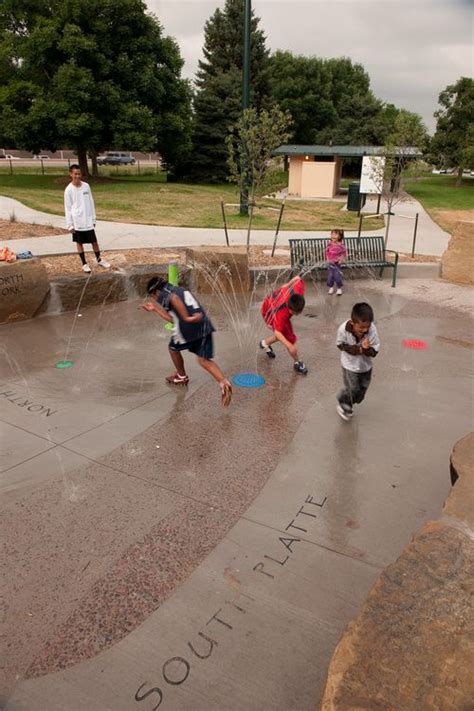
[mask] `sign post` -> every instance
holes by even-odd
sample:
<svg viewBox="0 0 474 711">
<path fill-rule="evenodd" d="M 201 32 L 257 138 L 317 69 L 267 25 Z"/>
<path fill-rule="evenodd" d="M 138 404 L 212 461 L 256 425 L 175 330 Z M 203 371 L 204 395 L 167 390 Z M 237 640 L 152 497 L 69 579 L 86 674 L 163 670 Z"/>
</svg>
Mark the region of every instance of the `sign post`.
<svg viewBox="0 0 474 711">
<path fill-rule="evenodd" d="M 384 175 L 385 169 L 385 156 L 363 156 L 360 181 L 360 194 L 370 194 L 381 195 L 383 190 Z"/>
</svg>

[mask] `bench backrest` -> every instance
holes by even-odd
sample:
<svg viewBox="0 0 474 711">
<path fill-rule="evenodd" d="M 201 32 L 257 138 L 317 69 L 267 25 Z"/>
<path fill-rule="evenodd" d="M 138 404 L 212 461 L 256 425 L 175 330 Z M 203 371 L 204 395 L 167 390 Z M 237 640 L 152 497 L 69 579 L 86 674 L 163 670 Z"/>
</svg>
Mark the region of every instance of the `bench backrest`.
<svg viewBox="0 0 474 711">
<path fill-rule="evenodd" d="M 383 236 L 361 236 L 360 238 L 354 237 L 346 237 L 344 241 L 347 251 L 347 262 L 353 262 L 361 261 L 368 262 L 379 262 L 385 260 L 385 246 Z M 302 264 L 307 265 L 326 262 L 325 251 L 329 240 L 326 238 L 300 238 L 300 239 L 289 239 L 292 266 L 296 267 Z"/>
</svg>

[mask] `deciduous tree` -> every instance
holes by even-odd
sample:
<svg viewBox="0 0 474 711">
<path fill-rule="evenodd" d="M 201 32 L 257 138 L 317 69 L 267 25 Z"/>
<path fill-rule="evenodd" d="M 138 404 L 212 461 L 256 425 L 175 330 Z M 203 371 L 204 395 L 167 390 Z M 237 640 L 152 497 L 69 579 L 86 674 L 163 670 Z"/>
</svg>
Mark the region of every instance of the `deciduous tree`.
<svg viewBox="0 0 474 711">
<path fill-rule="evenodd" d="M 474 79 L 462 76 L 455 84 L 447 86 L 439 95 L 440 108 L 435 114 L 437 121 L 436 131 L 431 144 L 432 159 L 446 167 L 454 167 L 458 169 L 457 185 L 461 184 L 462 173 L 464 168 L 474 168 L 474 149 L 473 145 L 474 121 Z"/>
<path fill-rule="evenodd" d="M 387 215 L 385 237 L 385 243 L 387 244 L 390 227 L 390 219 L 396 204 L 409 197 L 403 187 L 404 180 L 407 175 L 407 168 L 411 166 L 409 177 L 412 179 L 422 172 L 419 169 L 419 159 L 424 150 L 428 140 L 427 129 L 417 114 L 400 108 L 396 115 L 393 127 L 380 158 L 373 161 L 372 178 L 383 198 L 386 203 Z"/>
<path fill-rule="evenodd" d="M 190 146 L 190 88 L 180 75 L 183 63 L 176 43 L 172 38 L 164 36 L 158 20 L 147 12 L 145 3 L 140 0 L 3 0 L 0 11 L 0 74 L 4 75 L 3 65 L 7 62 L 12 70 L 0 88 L 0 133 L 19 146 L 35 151 L 44 148 L 54 150 L 63 145 L 76 148 L 83 173 L 87 174 L 87 153 L 93 156 L 107 148 L 150 151 L 158 149 L 167 165 L 175 163 Z"/>
<path fill-rule="evenodd" d="M 233 129 L 229 134 L 226 141 L 229 153 L 228 162 L 231 180 L 238 184 L 241 192 L 247 186 L 249 190 L 249 220 L 247 236 L 247 251 L 249 250 L 251 226 L 255 200 L 260 194 L 269 167 L 273 152 L 279 145 L 286 143 L 290 135 L 289 129 L 292 121 L 289 112 L 282 110 L 275 104 L 270 110 L 263 109 L 259 112 L 254 108 L 245 110 Z"/>
<path fill-rule="evenodd" d="M 370 86 L 369 76 L 360 64 L 355 64 L 347 58 L 324 59 L 316 57 L 297 56 L 288 51 L 277 51 L 271 58 L 271 98 L 284 109 L 288 110 L 293 118 L 293 142 L 300 144 L 379 144 L 383 144 L 387 132 L 387 128 L 382 116 L 383 104 L 373 96 Z"/>
</svg>

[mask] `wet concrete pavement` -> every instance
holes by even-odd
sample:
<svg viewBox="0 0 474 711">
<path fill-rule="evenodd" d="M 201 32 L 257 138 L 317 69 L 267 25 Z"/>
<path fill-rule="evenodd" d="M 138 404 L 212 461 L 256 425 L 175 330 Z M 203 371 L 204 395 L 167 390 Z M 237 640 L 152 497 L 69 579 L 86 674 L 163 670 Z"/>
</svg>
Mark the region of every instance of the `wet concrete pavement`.
<svg viewBox="0 0 474 711">
<path fill-rule="evenodd" d="M 310 370 L 306 379 L 292 372 L 290 359 L 281 350 L 273 363 L 257 352 L 255 342 L 264 334 L 255 295 L 248 315 L 240 302 L 236 334 L 226 309 L 216 299 L 207 302 L 217 327 L 217 360 L 228 373 L 257 369 L 268 381 L 260 391 L 237 390 L 230 410 L 220 408 L 218 388 L 189 356 L 190 388 L 173 390 L 162 381 L 171 370 L 166 353 L 167 334 L 160 321 L 131 302 L 85 310 L 77 320 L 71 313 L 1 327 L 0 390 L 2 525 L 7 557 L 4 590 L 4 707 L 10 711 L 94 711 L 130 709 L 298 711 L 315 708 L 332 652 L 345 625 L 354 615 L 383 566 L 394 560 L 420 524 L 437 514 L 449 489 L 449 456 L 453 443 L 472 428 L 470 377 L 474 366 L 466 314 L 406 299 L 382 283 L 369 292 L 382 342 L 369 395 L 350 424 L 338 419 L 334 397 L 340 383 L 339 355 L 333 344 L 337 327 L 349 314 L 352 302 L 366 298 L 362 282 L 353 282 L 340 300 L 309 288 L 307 314 L 295 321 L 301 352 Z M 402 347 L 404 338 L 424 339 L 429 347 L 421 352 Z M 53 363 L 66 357 L 75 363 L 68 370 L 56 370 Z"/>
</svg>

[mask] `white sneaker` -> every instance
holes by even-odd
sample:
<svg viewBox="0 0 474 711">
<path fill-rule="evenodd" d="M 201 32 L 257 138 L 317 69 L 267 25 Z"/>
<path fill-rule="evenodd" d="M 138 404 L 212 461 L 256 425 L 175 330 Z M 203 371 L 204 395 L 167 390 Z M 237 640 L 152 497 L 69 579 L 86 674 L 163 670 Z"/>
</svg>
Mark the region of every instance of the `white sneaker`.
<svg viewBox="0 0 474 711">
<path fill-rule="evenodd" d="M 87 263 L 82 266 L 82 268 L 83 272 L 87 273 L 91 273 L 91 269 L 89 265 Z"/>
<path fill-rule="evenodd" d="M 276 357 L 276 355 L 271 346 L 266 345 L 264 340 L 261 340 L 259 344 L 260 349 L 264 350 L 268 357 L 272 359 Z"/>
<path fill-rule="evenodd" d="M 336 295 L 340 296 L 341 294 L 342 296 L 343 291 L 342 293 L 342 289 L 337 289 Z"/>
<path fill-rule="evenodd" d="M 328 294 L 330 295 L 334 294 L 334 288 L 332 287 L 328 290 Z"/>
<path fill-rule="evenodd" d="M 106 260 L 102 259 L 98 262 L 99 266 L 100 266 L 105 269 L 109 269 L 111 265 Z"/>
<path fill-rule="evenodd" d="M 343 420 L 348 421 L 351 419 L 353 413 L 347 413 L 339 403 L 336 407 L 337 412 Z"/>
</svg>

